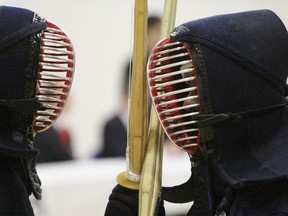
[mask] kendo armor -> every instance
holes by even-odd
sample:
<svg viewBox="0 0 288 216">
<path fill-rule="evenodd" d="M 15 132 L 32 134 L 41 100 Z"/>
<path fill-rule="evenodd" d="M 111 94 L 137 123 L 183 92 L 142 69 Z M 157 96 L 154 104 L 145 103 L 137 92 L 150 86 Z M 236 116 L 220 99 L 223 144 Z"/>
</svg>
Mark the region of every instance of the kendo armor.
<svg viewBox="0 0 288 216">
<path fill-rule="evenodd" d="M 175 28 L 171 34 L 156 45 L 149 58 L 147 69 L 149 86 L 153 103 L 161 123 L 167 135 L 176 146 L 190 154 L 192 162 L 192 174 L 199 172 L 205 180 L 203 191 L 208 194 L 201 202 L 206 202 L 206 210 L 192 215 L 212 215 L 222 200 L 215 198 L 215 189 L 220 197 L 225 195 L 223 188 L 229 187 L 238 188 L 250 185 L 287 178 L 288 174 L 288 129 L 287 87 L 286 82 L 288 71 L 288 36 L 286 28 L 282 22 L 271 10 L 257 10 L 239 13 L 215 16 L 185 23 Z M 208 158 L 209 162 L 198 171 L 196 167 Z M 197 194 L 194 186 L 194 195 L 188 198 L 195 201 L 196 197 L 202 195 Z M 215 179 L 223 184 L 219 188 L 215 183 Z M 198 181 L 189 179 L 194 184 Z"/>
<path fill-rule="evenodd" d="M 37 199 L 41 199 L 41 183 L 37 175 L 35 167 L 35 157 L 38 152 L 33 147 L 33 142 L 35 134 L 45 130 L 52 126 L 61 113 L 68 96 L 72 82 L 74 71 L 74 51 L 70 40 L 64 32 L 54 24 L 46 20 L 32 11 L 26 9 L 6 6 L 0 6 L 0 81 L 1 85 L 0 98 L 0 110 L 1 114 L 0 127 L 0 152 L 18 158 L 24 162 L 24 176 L 27 175 L 30 182 L 26 184 L 28 192 L 32 191 Z"/>
</svg>

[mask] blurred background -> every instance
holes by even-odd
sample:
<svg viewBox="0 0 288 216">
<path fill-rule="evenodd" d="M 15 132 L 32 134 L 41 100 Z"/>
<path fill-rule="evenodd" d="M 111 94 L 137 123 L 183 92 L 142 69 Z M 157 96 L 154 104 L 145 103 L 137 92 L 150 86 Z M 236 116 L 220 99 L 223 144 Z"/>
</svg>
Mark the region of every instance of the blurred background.
<svg viewBox="0 0 288 216">
<path fill-rule="evenodd" d="M 65 111 L 58 121 L 58 127 L 65 127 L 70 134 L 72 160 L 63 162 L 45 163 L 37 165 L 43 184 L 43 201 L 34 203 L 38 216 L 71 216 L 81 214 L 87 216 L 103 215 L 110 191 L 116 183 L 115 176 L 125 169 L 125 160 L 118 158 L 112 158 L 97 160 L 91 160 L 92 156 L 101 148 L 103 124 L 112 114 L 117 112 L 121 102 L 120 94 L 122 74 L 122 68 L 133 52 L 133 24 L 134 0 L 107 0 L 103 1 L 97 0 L 83 0 L 79 1 L 63 0 L 52 0 L 48 1 L 40 0 L 0 0 L 2 5 L 22 7 L 35 11 L 41 16 L 61 27 L 69 36 L 75 48 L 76 56 L 76 70 L 68 105 Z M 244 0 L 240 1 L 234 0 L 179 0 L 177 9 L 176 26 L 182 23 L 209 16 L 214 15 L 258 9 L 269 9 L 275 12 L 282 20 L 287 27 L 288 21 L 286 0 Z M 170 184 L 181 183 L 189 177 L 190 166 L 187 157 L 181 154 L 174 157 L 167 155 L 164 159 L 164 183 Z M 161 16 L 164 5 L 164 0 L 149 0 L 148 5 L 149 14 Z M 181 215 L 181 212 L 185 212 L 188 206 L 171 207 L 170 215 Z"/>
</svg>

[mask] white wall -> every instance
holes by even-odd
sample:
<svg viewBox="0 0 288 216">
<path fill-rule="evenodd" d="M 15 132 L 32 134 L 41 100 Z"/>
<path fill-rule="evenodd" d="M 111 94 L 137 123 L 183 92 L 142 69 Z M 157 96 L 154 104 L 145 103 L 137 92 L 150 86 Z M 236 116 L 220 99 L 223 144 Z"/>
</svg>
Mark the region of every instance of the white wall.
<svg viewBox="0 0 288 216">
<path fill-rule="evenodd" d="M 73 144 L 75 156 L 79 158 L 89 157 L 101 142 L 101 127 L 106 118 L 112 113 L 117 111 L 119 91 L 120 87 L 121 68 L 123 63 L 128 57 L 132 49 L 132 43 L 133 33 L 132 29 L 134 0 L 83 0 L 79 1 L 63 0 L 51 0 L 47 1 L 41 0 L 1 0 L 0 3 L 4 5 L 23 7 L 30 9 L 49 20 L 55 23 L 66 31 L 74 44 L 76 52 L 76 71 L 73 85 L 71 93 L 71 106 L 64 119 L 70 126 L 73 133 L 74 144 Z M 216 0 L 179 0 L 178 3 L 176 25 L 195 19 L 218 14 L 265 8 L 270 9 L 277 13 L 288 26 L 287 5 L 286 1 L 280 0 Z M 150 13 L 157 13 L 162 14 L 164 0 L 148 0 Z"/>
</svg>

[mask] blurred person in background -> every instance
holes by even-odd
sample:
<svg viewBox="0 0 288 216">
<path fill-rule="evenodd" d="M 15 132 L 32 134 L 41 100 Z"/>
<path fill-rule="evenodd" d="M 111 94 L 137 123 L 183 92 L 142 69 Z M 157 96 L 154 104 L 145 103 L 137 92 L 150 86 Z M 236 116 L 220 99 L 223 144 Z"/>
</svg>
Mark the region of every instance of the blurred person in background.
<svg viewBox="0 0 288 216">
<path fill-rule="evenodd" d="M 47 130 L 43 132 L 36 135 L 35 138 L 35 149 L 38 149 L 40 153 L 37 157 L 36 162 L 38 163 L 42 163 L 57 162 L 71 160 L 73 159 L 72 152 L 69 133 L 68 135 L 66 131 L 58 131 L 57 127 L 53 126 Z"/>
<path fill-rule="evenodd" d="M 72 143 L 72 139 L 70 129 L 66 122 L 67 118 L 67 114 L 71 105 L 71 96 L 67 101 L 60 117 L 54 125 L 47 130 L 41 133 L 36 134 L 35 139 L 35 148 L 39 150 L 39 154 L 36 160 L 37 163 L 43 163 L 58 162 L 63 161 L 74 160 L 73 153 Z"/>
<path fill-rule="evenodd" d="M 127 144 L 127 134 L 128 112 L 129 84 L 129 79 L 131 74 L 132 64 L 130 60 L 124 65 L 124 69 L 122 72 L 121 97 L 122 98 L 118 113 L 109 118 L 105 123 L 103 127 L 103 131 L 102 135 L 103 143 L 100 150 L 96 152 L 93 157 L 95 158 L 118 157 L 125 157 Z M 155 15 L 151 15 L 148 17 L 147 30 L 147 57 L 148 57 L 155 44 L 160 40 L 161 22 L 161 18 Z"/>
</svg>

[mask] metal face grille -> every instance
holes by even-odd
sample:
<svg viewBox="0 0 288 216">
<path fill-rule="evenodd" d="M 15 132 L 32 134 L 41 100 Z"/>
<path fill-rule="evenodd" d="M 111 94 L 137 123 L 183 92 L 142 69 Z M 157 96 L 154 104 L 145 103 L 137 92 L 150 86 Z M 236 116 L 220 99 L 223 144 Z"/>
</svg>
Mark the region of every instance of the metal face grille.
<svg viewBox="0 0 288 216">
<path fill-rule="evenodd" d="M 198 148 L 200 140 L 200 134 L 196 118 L 199 114 L 200 110 L 199 98 L 196 74 L 191 55 L 187 44 L 183 42 L 172 42 L 172 38 L 167 38 L 158 43 L 151 54 L 148 61 L 148 79 L 152 100 L 157 112 L 162 125 L 166 133 L 170 140 L 183 150 L 193 154 Z"/>
<path fill-rule="evenodd" d="M 37 111 L 35 118 L 34 126 L 35 132 L 40 132 L 46 130 L 54 123 L 61 113 L 68 96 L 71 86 L 74 73 L 74 49 L 67 35 L 58 27 L 54 23 L 47 22 L 48 26 L 42 33 L 40 52 L 40 59 L 38 69 L 38 74 L 36 94 L 37 99 L 42 103 L 45 108 L 45 111 Z"/>
</svg>

